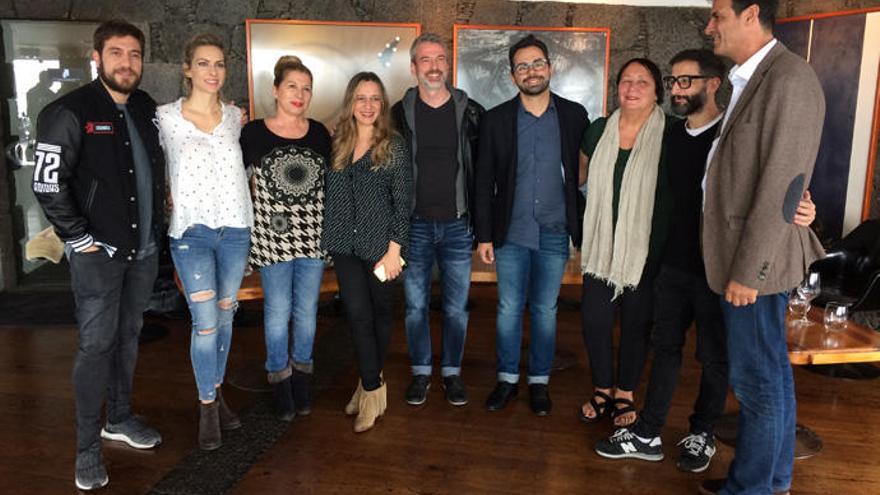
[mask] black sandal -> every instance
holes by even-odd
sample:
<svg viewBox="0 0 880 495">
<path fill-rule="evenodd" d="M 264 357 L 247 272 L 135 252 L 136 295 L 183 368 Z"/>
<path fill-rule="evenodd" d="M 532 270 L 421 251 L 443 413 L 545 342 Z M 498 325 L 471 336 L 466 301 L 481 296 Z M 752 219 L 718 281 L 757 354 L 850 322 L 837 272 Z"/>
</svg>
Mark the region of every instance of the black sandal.
<svg viewBox="0 0 880 495">
<path fill-rule="evenodd" d="M 591 424 L 598 422 L 610 413 L 610 406 L 613 402 L 612 397 L 601 391 L 595 391 L 589 402 L 596 415 L 593 417 L 589 417 L 584 414 L 582 405 L 578 410 L 579 419 L 584 423 Z M 596 399 L 598 397 L 604 400 L 600 404 Z"/>
<path fill-rule="evenodd" d="M 630 413 L 636 413 L 636 419 L 625 425 L 620 425 L 613 423 L 618 427 L 628 427 L 633 425 L 638 419 L 637 412 L 638 412 L 633 401 L 629 399 L 621 398 L 614 398 L 612 402 L 613 406 L 613 409 L 610 414 L 613 422 L 618 416 Z M 623 403 L 624 407 L 619 408 L 616 406 Z"/>
</svg>

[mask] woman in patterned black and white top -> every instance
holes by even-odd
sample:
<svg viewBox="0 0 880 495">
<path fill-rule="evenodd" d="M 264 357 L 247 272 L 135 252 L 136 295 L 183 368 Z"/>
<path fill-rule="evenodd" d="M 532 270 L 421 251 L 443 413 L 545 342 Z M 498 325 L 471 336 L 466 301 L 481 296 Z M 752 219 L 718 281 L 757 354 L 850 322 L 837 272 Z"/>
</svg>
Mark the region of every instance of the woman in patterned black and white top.
<svg viewBox="0 0 880 495">
<path fill-rule="evenodd" d="M 204 450 L 213 450 L 221 446 L 221 431 L 239 428 L 241 423 L 223 401 L 221 389 L 231 342 L 233 315 L 237 306 L 236 298 L 247 262 L 253 218 L 252 206 L 240 148 L 241 116 L 239 108 L 221 103 L 220 94 L 227 73 L 222 42 L 213 35 L 201 34 L 195 36 L 185 47 L 183 73 L 188 96 L 159 107 L 156 112 L 162 145 L 165 150 L 172 210 L 169 232 L 172 258 L 183 286 L 192 319 L 191 356 L 200 402 L 199 445 Z"/>
<path fill-rule="evenodd" d="M 387 94 L 381 80 L 372 72 L 360 72 L 351 79 L 346 90 L 341 117 L 334 136 L 332 169 L 327 172 L 323 247 L 332 255 L 343 301 L 348 316 L 361 381 L 345 411 L 349 414 L 358 414 L 354 427 L 355 433 L 371 429 L 376 419 L 384 413 L 387 403 L 382 371 L 391 336 L 393 307 L 393 286 L 389 282 L 400 275 L 409 244 L 409 217 L 411 210 L 412 184 L 408 150 L 403 140 L 391 127 Z"/>
<path fill-rule="evenodd" d="M 296 56 L 283 56 L 276 62 L 272 92 L 276 101 L 276 115 L 248 123 L 242 130 L 241 143 L 245 164 L 253 169 L 253 186 L 255 217 L 250 264 L 260 269 L 264 298 L 264 321 L 268 380 L 273 386 L 279 419 L 290 421 L 296 414 L 305 415 L 311 412 L 312 352 L 317 320 L 317 310 L 324 265 L 324 254 L 320 247 L 324 209 L 324 172 L 330 161 L 331 138 L 324 125 L 306 117 L 312 95 L 313 76 L 310 70 Z M 293 319 L 293 338 L 289 339 L 289 325 Z"/>
</svg>

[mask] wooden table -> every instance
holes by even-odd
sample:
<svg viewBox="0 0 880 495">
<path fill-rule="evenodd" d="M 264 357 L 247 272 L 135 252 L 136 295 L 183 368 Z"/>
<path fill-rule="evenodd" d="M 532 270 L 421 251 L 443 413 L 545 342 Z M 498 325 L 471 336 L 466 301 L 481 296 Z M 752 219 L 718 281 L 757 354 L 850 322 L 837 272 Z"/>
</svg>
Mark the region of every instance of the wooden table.
<svg viewBox="0 0 880 495">
<path fill-rule="evenodd" d="M 266 392 L 272 390 L 266 379 L 266 373 L 263 366 L 263 362 L 257 359 L 247 359 L 245 362 L 229 370 L 228 375 L 229 384 L 240 389 L 255 392 Z M 237 295 L 237 301 L 260 300 L 264 298 L 259 270 L 255 270 L 250 274 L 244 277 Z M 333 268 L 327 268 L 324 272 L 320 289 L 321 294 L 329 293 L 338 291 L 338 282 Z M 174 279 L 179 291 L 186 297 L 181 281 L 175 270 Z"/>
<path fill-rule="evenodd" d="M 471 282 L 490 283 L 497 283 L 497 274 L 495 270 L 494 264 L 489 264 L 483 263 L 476 250 L 474 251 L 472 261 Z M 581 285 L 583 280 L 581 271 L 580 260 L 580 252 L 574 248 L 570 248 L 571 253 L 567 262 L 562 280 L 562 284 L 573 285 Z"/>
<path fill-rule="evenodd" d="M 264 297 L 259 270 L 255 270 L 250 274 L 244 277 L 237 295 L 237 301 L 256 300 L 260 300 Z M 338 282 L 333 268 L 327 268 L 324 272 L 320 290 L 321 294 L 338 291 Z M 176 271 L 174 273 L 174 280 L 181 294 L 186 297 L 181 281 Z"/>
<path fill-rule="evenodd" d="M 823 323 L 824 309 L 812 307 L 808 315 L 810 324 L 805 326 L 791 325 L 792 318 L 788 319 L 789 324 L 787 329 L 788 333 L 789 355 L 790 360 L 793 365 L 817 365 L 874 362 L 880 360 L 880 333 L 848 320 L 846 329 L 839 332 L 831 332 L 825 329 Z"/>
<path fill-rule="evenodd" d="M 826 330 L 823 322 L 824 308 L 811 307 L 808 316 L 809 324 L 805 325 L 792 324 L 794 319 L 787 312 L 787 338 L 791 365 L 819 365 L 874 362 L 880 360 L 880 333 L 849 320 L 845 329 L 834 332 Z M 805 425 L 797 424 L 796 435 L 795 458 L 800 459 L 811 457 L 821 451 L 823 442 L 819 435 Z M 716 429 L 716 435 L 718 439 L 731 445 L 735 444 L 737 432 L 737 414 L 729 413 L 719 419 Z"/>
</svg>

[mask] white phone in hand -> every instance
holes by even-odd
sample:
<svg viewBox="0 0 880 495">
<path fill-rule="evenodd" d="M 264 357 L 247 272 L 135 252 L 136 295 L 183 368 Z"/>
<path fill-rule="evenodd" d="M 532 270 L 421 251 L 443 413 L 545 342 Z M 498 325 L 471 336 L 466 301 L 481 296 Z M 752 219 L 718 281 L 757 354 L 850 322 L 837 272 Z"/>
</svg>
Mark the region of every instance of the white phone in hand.
<svg viewBox="0 0 880 495">
<path fill-rule="evenodd" d="M 387 276 L 385 270 L 384 263 L 375 268 L 373 272 L 377 279 L 382 282 L 386 282 Z M 400 264 L 402 268 L 407 264 L 403 258 L 400 258 Z"/>
</svg>

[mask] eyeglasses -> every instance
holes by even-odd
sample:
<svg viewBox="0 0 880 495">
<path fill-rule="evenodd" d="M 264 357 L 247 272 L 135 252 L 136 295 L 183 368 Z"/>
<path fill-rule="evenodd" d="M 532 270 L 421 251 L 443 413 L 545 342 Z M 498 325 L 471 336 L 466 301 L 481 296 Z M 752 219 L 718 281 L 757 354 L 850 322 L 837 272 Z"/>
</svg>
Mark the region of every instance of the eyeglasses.
<svg viewBox="0 0 880 495">
<path fill-rule="evenodd" d="M 680 76 L 667 76 L 663 78 L 664 85 L 667 90 L 671 90 L 676 83 L 682 89 L 689 89 L 695 79 L 707 79 L 712 76 L 694 75 L 682 75 Z"/>
<path fill-rule="evenodd" d="M 523 74 L 527 73 L 531 69 L 542 70 L 550 64 L 548 60 L 544 58 L 539 58 L 534 60 L 530 63 L 523 62 L 515 65 L 513 70 L 518 74 Z"/>
</svg>

